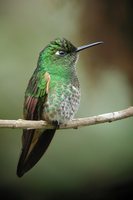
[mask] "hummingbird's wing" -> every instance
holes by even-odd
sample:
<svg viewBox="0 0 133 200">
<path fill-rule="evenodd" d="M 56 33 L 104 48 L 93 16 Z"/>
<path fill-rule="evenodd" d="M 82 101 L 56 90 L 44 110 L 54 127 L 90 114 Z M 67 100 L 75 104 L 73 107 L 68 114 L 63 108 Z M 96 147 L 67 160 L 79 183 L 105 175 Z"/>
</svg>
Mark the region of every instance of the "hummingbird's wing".
<svg viewBox="0 0 133 200">
<path fill-rule="evenodd" d="M 29 130 L 25 129 L 23 130 L 22 143 L 22 151 L 19 160 L 17 168 L 17 174 L 20 178 L 23 174 L 32 168 L 39 160 L 45 152 L 51 141 L 53 137 L 56 130 L 57 129 L 47 129 L 43 130 L 39 129 L 33 129 Z M 48 73 L 46 71 L 44 81 L 41 86 L 38 83 L 37 77 L 33 75 L 29 82 L 26 92 L 25 96 L 24 109 L 24 118 L 28 120 L 40 120 L 44 109 L 44 104 L 47 98 L 50 81 L 50 77 Z"/>
</svg>

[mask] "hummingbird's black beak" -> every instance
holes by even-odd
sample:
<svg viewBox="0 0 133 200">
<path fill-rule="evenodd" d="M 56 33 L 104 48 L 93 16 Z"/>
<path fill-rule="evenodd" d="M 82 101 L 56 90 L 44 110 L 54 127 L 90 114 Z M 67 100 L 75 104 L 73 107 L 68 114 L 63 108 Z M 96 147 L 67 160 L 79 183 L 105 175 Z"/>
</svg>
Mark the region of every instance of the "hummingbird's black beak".
<svg viewBox="0 0 133 200">
<path fill-rule="evenodd" d="M 97 42 L 85 45 L 82 46 L 77 48 L 76 51 L 77 52 L 81 51 L 88 48 L 101 44 L 105 43 L 102 41 L 98 41 L 100 42 Z"/>
</svg>

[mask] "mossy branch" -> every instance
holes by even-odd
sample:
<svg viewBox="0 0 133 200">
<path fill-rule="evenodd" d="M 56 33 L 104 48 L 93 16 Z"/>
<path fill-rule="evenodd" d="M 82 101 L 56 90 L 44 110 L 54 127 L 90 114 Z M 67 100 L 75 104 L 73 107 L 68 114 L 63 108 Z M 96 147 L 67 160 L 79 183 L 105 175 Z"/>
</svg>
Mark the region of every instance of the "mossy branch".
<svg viewBox="0 0 133 200">
<path fill-rule="evenodd" d="M 129 108 L 122 110 L 109 113 L 99 115 L 90 117 L 74 119 L 70 121 L 66 124 L 63 124 L 59 126 L 59 129 L 65 129 L 78 128 L 80 127 L 94 125 L 109 122 L 111 122 L 115 121 L 120 120 L 131 117 L 133 116 L 133 107 L 129 107 Z M 46 122 L 47 121 L 33 121 L 20 119 L 16 120 L 8 120 L 0 119 L 0 128 L 11 128 L 28 129 L 41 129 L 45 128 L 47 129 L 51 129 L 55 128 L 55 126 Z"/>
</svg>

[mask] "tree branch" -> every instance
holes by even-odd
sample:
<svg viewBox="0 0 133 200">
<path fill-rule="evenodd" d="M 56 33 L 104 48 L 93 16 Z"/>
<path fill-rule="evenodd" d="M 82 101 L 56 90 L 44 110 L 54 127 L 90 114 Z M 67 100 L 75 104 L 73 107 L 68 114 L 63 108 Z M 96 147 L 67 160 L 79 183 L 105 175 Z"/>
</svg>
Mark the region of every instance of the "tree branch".
<svg viewBox="0 0 133 200">
<path fill-rule="evenodd" d="M 68 129 L 81 127 L 86 126 L 94 125 L 102 123 L 111 122 L 127 118 L 133 116 L 133 107 L 129 107 L 129 108 L 122 110 L 114 112 L 103 114 L 95 116 L 83 118 L 74 119 L 70 121 L 66 124 L 64 124 L 60 125 L 59 129 Z M 55 126 L 50 124 L 45 121 L 33 121 L 27 120 L 20 119 L 16 120 L 0 120 L 0 128 L 14 128 L 31 129 L 42 129 L 44 128 L 51 129 L 55 128 Z"/>
</svg>

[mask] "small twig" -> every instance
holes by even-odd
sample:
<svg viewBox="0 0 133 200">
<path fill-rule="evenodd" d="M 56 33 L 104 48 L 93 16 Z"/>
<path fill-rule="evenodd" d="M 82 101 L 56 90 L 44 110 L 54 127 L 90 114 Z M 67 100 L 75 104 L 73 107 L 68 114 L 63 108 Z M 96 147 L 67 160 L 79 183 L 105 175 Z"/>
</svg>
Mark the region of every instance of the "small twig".
<svg viewBox="0 0 133 200">
<path fill-rule="evenodd" d="M 70 121 L 66 124 L 64 124 L 60 125 L 59 129 L 68 129 L 81 127 L 86 126 L 94 125 L 102 123 L 111 122 L 127 118 L 133 116 L 133 107 L 129 107 L 129 108 L 122 110 L 114 112 L 103 114 L 95 116 L 83 118 L 74 119 Z M 4 120 L 0 120 L 0 128 L 14 128 L 31 129 L 41 129 L 45 128 L 47 129 L 51 129 L 55 128 L 55 126 L 47 123 L 46 121 L 33 121 L 20 119 L 16 120 L 6 120 L 2 119 Z"/>
</svg>

